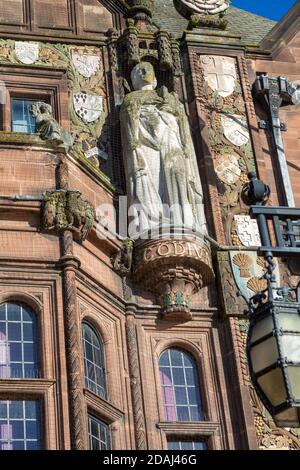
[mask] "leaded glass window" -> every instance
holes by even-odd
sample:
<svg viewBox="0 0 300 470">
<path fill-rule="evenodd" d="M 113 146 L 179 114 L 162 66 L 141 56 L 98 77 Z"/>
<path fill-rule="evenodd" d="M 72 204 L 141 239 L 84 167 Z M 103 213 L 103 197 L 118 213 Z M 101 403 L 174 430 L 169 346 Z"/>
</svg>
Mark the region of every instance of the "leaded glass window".
<svg viewBox="0 0 300 470">
<path fill-rule="evenodd" d="M 8 303 L 0 305 L 0 378 L 39 378 L 37 334 L 37 319 L 35 314 L 31 308 L 23 304 L 13 303 Z"/>
<path fill-rule="evenodd" d="M 110 450 L 110 439 L 109 426 L 104 423 L 98 419 L 90 415 L 88 416 L 89 436 L 90 450 Z"/>
<path fill-rule="evenodd" d="M 84 355 L 85 377 L 85 383 L 87 388 L 102 398 L 107 399 L 106 383 L 104 361 L 103 343 L 94 330 L 88 323 L 83 323 L 83 343 Z"/>
<path fill-rule="evenodd" d="M 201 402 L 198 375 L 195 361 L 191 355 L 177 348 L 173 348 L 166 351 L 162 354 L 159 361 L 159 365 L 165 418 L 168 421 L 176 422 L 189 421 L 199 421 L 203 420 L 203 415 Z"/>
<path fill-rule="evenodd" d="M 41 450 L 41 430 L 40 407 L 39 401 L 25 400 L 27 401 L 16 401 L 0 400 L 0 450 Z"/>
<path fill-rule="evenodd" d="M 168 441 L 168 449 L 171 450 L 183 450 L 194 451 L 207 450 L 207 444 L 204 440 L 183 439 L 173 440 L 173 439 Z"/>
</svg>

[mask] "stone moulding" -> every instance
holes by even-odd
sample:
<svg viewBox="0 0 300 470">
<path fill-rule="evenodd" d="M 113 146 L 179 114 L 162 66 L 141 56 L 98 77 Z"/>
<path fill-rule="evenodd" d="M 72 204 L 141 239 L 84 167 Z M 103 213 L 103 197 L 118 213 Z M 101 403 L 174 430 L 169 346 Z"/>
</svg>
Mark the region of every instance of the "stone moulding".
<svg viewBox="0 0 300 470">
<path fill-rule="evenodd" d="M 154 293 L 160 297 L 162 308 L 162 314 L 165 319 L 172 320 L 187 321 L 192 319 L 191 306 L 191 296 L 214 280 L 214 274 L 212 264 L 210 249 L 206 243 L 197 238 L 188 237 L 181 239 L 165 239 L 141 241 L 136 243 L 134 253 L 133 279 L 148 290 Z"/>
<path fill-rule="evenodd" d="M 85 240 L 92 229 L 95 216 L 95 212 L 93 206 L 87 201 L 82 198 L 80 191 L 62 190 L 58 190 L 44 193 L 44 198 L 42 210 L 42 230 L 49 232 L 53 232 L 60 234 L 67 230 L 71 231 L 78 234 L 79 240 L 81 243 Z"/>
</svg>

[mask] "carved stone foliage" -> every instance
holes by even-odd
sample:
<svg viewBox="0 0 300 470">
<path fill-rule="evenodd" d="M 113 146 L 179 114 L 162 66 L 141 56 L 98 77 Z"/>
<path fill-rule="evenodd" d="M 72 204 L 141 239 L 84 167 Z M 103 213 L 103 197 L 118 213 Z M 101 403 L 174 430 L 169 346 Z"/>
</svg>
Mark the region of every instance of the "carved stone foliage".
<svg viewBox="0 0 300 470">
<path fill-rule="evenodd" d="M 94 209 L 90 203 L 82 198 L 80 191 L 71 191 L 59 190 L 45 193 L 44 196 L 43 212 L 42 217 L 42 229 L 49 232 L 61 233 L 67 230 L 70 230 L 78 234 L 79 241 L 84 241 L 87 237 L 93 226 L 95 215 Z"/>
<path fill-rule="evenodd" d="M 239 294 L 238 288 L 234 279 L 230 262 L 229 253 L 225 252 L 218 252 L 217 256 L 218 276 L 222 294 L 223 306 L 223 313 L 227 316 L 239 316 L 243 315 L 246 308 L 246 304 L 242 297 Z"/>
<path fill-rule="evenodd" d="M 199 92 L 203 111 L 206 115 L 210 150 L 213 158 L 217 180 L 220 204 L 222 209 L 224 223 L 230 219 L 229 215 L 234 213 L 240 204 L 240 192 L 243 185 L 247 180 L 247 173 L 255 168 L 255 164 L 242 89 L 236 62 L 234 58 L 228 57 L 197 55 L 197 71 L 200 75 Z"/>
<path fill-rule="evenodd" d="M 192 318 L 190 309 L 191 307 L 192 295 L 208 284 L 214 279 L 214 275 L 209 247 L 201 241 L 194 239 L 160 239 L 162 240 L 142 242 L 136 245 L 134 253 L 134 265 L 133 272 L 134 278 L 138 283 L 159 296 L 162 305 L 164 318 L 172 320 L 189 320 Z"/>
<path fill-rule="evenodd" d="M 73 150 L 75 154 L 89 160 L 93 164 L 99 167 L 99 158 L 107 159 L 109 143 L 108 139 L 109 134 L 105 124 L 107 115 L 106 92 L 102 53 L 101 49 L 93 47 L 72 46 L 59 44 L 22 42 L 15 42 L 11 40 L 0 40 L 0 64 L 33 64 L 40 67 L 51 68 L 63 68 L 67 69 L 69 88 L 70 102 L 71 132 L 74 137 L 75 143 Z"/>
<path fill-rule="evenodd" d="M 240 339 L 241 344 L 239 346 L 242 352 L 242 356 L 240 359 L 242 363 L 242 370 L 244 370 L 244 382 L 249 384 L 249 388 L 251 403 L 253 409 L 255 426 L 258 444 L 259 449 L 266 450 L 300 450 L 300 429 L 285 429 L 277 428 L 272 418 L 268 412 L 264 407 L 261 401 L 258 397 L 248 375 L 248 370 L 243 368 L 243 364 L 247 364 L 246 353 L 246 347 L 249 323 L 247 319 L 239 319 Z"/>
</svg>

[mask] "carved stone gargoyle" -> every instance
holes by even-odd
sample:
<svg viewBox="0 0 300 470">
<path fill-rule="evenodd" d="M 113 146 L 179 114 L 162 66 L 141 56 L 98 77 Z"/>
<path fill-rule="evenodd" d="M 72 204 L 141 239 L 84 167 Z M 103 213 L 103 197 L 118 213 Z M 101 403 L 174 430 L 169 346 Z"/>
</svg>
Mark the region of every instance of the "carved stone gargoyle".
<svg viewBox="0 0 300 470">
<path fill-rule="evenodd" d="M 66 230 L 70 230 L 78 233 L 79 241 L 82 242 L 86 239 L 92 228 L 95 216 L 95 212 L 93 206 L 87 201 L 82 198 L 80 191 L 75 191 L 58 190 L 44 193 L 44 199 L 42 219 L 42 226 L 43 230 L 50 232 L 62 233 Z"/>
<path fill-rule="evenodd" d="M 122 277 L 126 277 L 130 274 L 132 266 L 133 256 L 133 241 L 129 239 L 124 241 L 120 250 L 112 261 L 113 262 L 114 270 Z"/>
<path fill-rule="evenodd" d="M 41 138 L 41 139 L 46 141 L 58 151 L 66 153 L 72 148 L 74 143 L 74 139 L 71 134 L 71 133 L 61 127 L 54 117 L 51 105 L 47 103 L 41 102 L 37 102 L 32 105 L 31 110 L 32 115 L 35 117 L 36 121 L 37 131 Z"/>
</svg>

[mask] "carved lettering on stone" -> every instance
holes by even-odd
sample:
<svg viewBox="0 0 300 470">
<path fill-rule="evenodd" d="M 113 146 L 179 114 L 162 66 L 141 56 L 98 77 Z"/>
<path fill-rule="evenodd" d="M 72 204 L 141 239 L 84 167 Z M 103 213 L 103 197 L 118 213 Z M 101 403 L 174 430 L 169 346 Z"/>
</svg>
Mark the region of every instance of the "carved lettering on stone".
<svg viewBox="0 0 300 470">
<path fill-rule="evenodd" d="M 261 241 L 258 226 L 256 220 L 251 219 L 251 217 L 247 215 L 234 215 L 234 219 L 236 223 L 236 228 L 238 236 L 242 244 L 247 247 L 256 246 L 261 246 Z"/>
<path fill-rule="evenodd" d="M 81 93 L 74 94 L 73 99 L 74 107 L 76 112 L 81 119 L 89 123 L 97 121 L 100 117 L 103 111 L 103 96 L 91 95 L 83 92 Z"/>
<path fill-rule="evenodd" d="M 225 137 L 232 143 L 237 146 L 240 147 L 247 144 L 249 141 L 250 137 L 246 118 L 243 116 L 236 115 L 230 114 L 232 115 L 222 115 L 221 118 L 222 125 Z"/>
<path fill-rule="evenodd" d="M 226 184 L 232 185 L 238 181 L 241 175 L 241 170 L 238 162 L 238 158 L 234 155 L 225 154 L 217 160 L 217 164 L 215 170 L 217 175 L 220 180 Z"/>
<path fill-rule="evenodd" d="M 211 89 L 217 92 L 224 98 L 231 95 L 235 88 L 237 80 L 237 75 L 235 63 L 235 59 L 230 57 L 212 56 L 203 55 L 201 58 L 201 62 L 203 69 L 204 77 Z"/>
<path fill-rule="evenodd" d="M 37 43 L 25 42 L 18 41 L 16 42 L 15 43 L 15 52 L 18 60 L 24 64 L 28 65 L 33 64 L 39 59 L 39 44 Z"/>
</svg>

